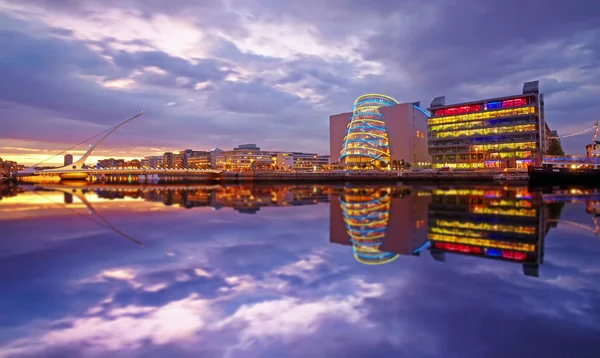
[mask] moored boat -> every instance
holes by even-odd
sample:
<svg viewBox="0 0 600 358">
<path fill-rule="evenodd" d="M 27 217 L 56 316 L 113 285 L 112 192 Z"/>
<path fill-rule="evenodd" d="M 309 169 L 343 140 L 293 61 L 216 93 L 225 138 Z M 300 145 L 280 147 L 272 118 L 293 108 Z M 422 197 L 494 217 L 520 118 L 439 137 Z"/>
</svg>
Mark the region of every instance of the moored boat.
<svg viewBox="0 0 600 358">
<path fill-rule="evenodd" d="M 529 167 L 528 172 L 531 183 L 540 184 L 600 184 L 600 158 L 594 157 L 582 157 L 572 156 L 570 157 L 550 157 L 544 158 L 541 166 L 533 166 Z"/>
<path fill-rule="evenodd" d="M 504 171 L 504 172 L 497 174 L 493 176 L 493 180 L 504 182 L 518 182 L 520 183 L 529 181 L 529 177 L 527 173 L 523 171 L 507 170 Z"/>
</svg>

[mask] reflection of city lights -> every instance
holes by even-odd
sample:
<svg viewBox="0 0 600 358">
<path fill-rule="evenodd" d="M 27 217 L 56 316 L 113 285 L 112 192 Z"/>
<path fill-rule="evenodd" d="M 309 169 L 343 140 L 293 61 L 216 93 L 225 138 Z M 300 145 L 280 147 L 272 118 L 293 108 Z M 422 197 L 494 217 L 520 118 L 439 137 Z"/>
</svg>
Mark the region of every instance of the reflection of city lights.
<svg viewBox="0 0 600 358">
<path fill-rule="evenodd" d="M 398 254 L 378 250 L 383 243 L 383 241 L 388 224 L 391 201 L 389 190 L 367 189 L 360 190 L 346 189 L 340 198 L 340 202 L 343 218 L 347 232 L 353 245 L 354 256 L 356 260 L 362 263 L 371 265 L 387 263 L 397 258 Z"/>
</svg>

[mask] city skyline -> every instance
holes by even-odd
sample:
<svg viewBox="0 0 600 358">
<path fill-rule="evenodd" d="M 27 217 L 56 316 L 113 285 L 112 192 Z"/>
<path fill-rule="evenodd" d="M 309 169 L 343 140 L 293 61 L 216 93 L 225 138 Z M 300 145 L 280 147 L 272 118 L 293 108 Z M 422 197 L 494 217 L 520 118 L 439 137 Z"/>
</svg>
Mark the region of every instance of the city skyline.
<svg viewBox="0 0 600 358">
<path fill-rule="evenodd" d="M 98 150 L 91 162 L 107 157 L 133 159 L 173 150 L 231 148 L 241 143 L 257 143 L 269 150 L 329 153 L 328 115 L 347 111 L 356 97 L 365 93 L 384 93 L 402 102 L 430 102 L 435 96 L 446 95 L 451 104 L 517 92 L 523 82 L 538 79 L 546 100 L 546 121 L 561 134 L 580 131 L 593 125 L 599 105 L 595 100 L 600 93 L 600 70 L 594 0 L 538 6 L 532 1 L 498 5 L 494 1 L 418 4 L 411 1 L 385 2 L 377 6 L 352 0 L 342 0 L 332 3 L 307 1 L 282 4 L 232 1 L 203 4 L 183 0 L 167 5 L 136 0 L 120 2 L 66 1 L 0 0 L 0 34 L 3 87 L 0 91 L 0 157 L 32 165 L 143 110 L 147 114 Z M 561 140 L 567 153 L 584 154 L 585 135 Z M 361 14 L 361 26 L 349 27 L 347 18 Z M 68 151 L 77 158 L 86 148 Z"/>
</svg>

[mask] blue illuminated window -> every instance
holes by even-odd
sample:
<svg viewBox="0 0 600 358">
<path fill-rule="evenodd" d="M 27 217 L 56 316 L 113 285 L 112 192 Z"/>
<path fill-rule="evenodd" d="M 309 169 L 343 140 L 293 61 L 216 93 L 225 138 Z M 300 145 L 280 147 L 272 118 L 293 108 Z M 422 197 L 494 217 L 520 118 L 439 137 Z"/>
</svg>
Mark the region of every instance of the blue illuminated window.
<svg viewBox="0 0 600 358">
<path fill-rule="evenodd" d="M 493 109 L 497 109 L 502 108 L 502 103 L 500 102 L 488 102 L 487 104 L 487 108 L 488 110 Z"/>
</svg>

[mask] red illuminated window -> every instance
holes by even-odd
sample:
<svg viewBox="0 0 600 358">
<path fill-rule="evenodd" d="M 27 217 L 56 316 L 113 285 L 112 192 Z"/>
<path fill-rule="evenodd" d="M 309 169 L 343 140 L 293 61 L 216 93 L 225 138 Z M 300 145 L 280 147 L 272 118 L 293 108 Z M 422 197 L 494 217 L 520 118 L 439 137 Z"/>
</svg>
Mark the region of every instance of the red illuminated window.
<svg viewBox="0 0 600 358">
<path fill-rule="evenodd" d="M 526 254 L 522 252 L 510 251 L 506 251 L 506 250 L 502 252 L 502 257 L 506 259 L 508 259 L 522 261 L 526 259 Z"/>
<path fill-rule="evenodd" d="M 434 112 L 436 116 L 440 116 L 453 115 L 468 113 L 475 112 L 479 111 L 481 109 L 481 105 L 470 105 L 466 106 L 454 107 L 437 110 Z"/>
<path fill-rule="evenodd" d="M 518 98 L 516 99 L 511 99 L 502 101 L 502 108 L 516 107 L 526 105 L 527 103 L 526 99 L 524 98 Z"/>
<path fill-rule="evenodd" d="M 481 253 L 481 249 L 479 247 L 466 245 L 447 243 L 440 242 L 436 242 L 434 246 L 436 248 L 451 251 L 466 253 L 480 254 Z"/>
</svg>

